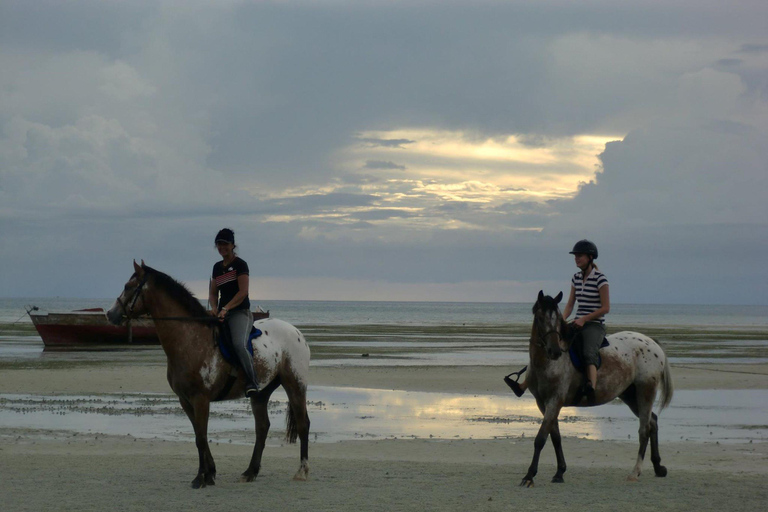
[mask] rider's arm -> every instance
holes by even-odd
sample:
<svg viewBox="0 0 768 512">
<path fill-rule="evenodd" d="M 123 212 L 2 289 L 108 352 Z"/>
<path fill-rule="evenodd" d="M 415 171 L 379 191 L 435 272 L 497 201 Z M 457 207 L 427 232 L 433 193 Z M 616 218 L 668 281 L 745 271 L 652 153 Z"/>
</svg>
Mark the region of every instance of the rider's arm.
<svg viewBox="0 0 768 512">
<path fill-rule="evenodd" d="M 229 303 L 222 306 L 222 309 L 226 308 L 228 311 L 240 305 L 248 294 L 249 286 L 249 274 L 242 274 L 237 277 L 238 291 Z"/>
<path fill-rule="evenodd" d="M 566 319 L 569 317 L 573 309 L 576 299 L 575 288 L 572 284 L 568 301 L 563 312 L 563 318 Z"/>
<path fill-rule="evenodd" d="M 585 323 L 596 319 L 610 312 L 610 305 L 609 286 L 610 285 L 606 284 L 600 288 L 599 291 L 601 302 L 601 307 L 595 311 L 589 314 L 582 317 Z"/>
<path fill-rule="evenodd" d="M 218 288 L 214 279 L 210 279 L 209 296 L 208 300 L 213 314 L 216 315 L 218 314 Z"/>
</svg>

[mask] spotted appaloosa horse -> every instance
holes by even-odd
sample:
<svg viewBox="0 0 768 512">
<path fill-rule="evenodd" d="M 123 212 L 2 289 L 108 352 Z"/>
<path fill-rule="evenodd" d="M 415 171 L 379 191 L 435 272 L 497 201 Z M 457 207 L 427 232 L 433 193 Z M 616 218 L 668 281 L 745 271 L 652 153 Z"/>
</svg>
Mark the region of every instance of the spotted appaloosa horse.
<svg viewBox="0 0 768 512">
<path fill-rule="evenodd" d="M 141 267 L 134 262 L 135 271 L 107 315 L 112 323 L 119 324 L 125 319 L 148 313 L 155 321 L 160 342 L 167 356 L 167 379 L 193 426 L 199 457 L 198 473 L 191 486 L 197 488 L 215 484 L 216 467 L 208 444 L 208 424 L 210 401 L 244 398 L 245 379 L 243 370 L 232 366 L 223 358 L 215 342 L 219 324 L 182 284 L 163 273 L 146 266 L 142 260 Z M 300 439 L 300 466 L 294 480 L 306 480 L 308 476 L 308 439 L 310 423 L 306 408 L 306 395 L 310 356 L 310 350 L 301 332 L 292 325 L 277 319 L 266 319 L 255 322 L 263 334 L 254 341 L 254 360 L 260 391 L 250 401 L 255 420 L 256 441 L 250 464 L 241 477 L 240 481 L 254 481 L 260 469 L 261 460 L 270 425 L 267 409 L 269 397 L 278 386 L 283 385 L 289 401 L 286 438 L 290 443 Z"/>
<path fill-rule="evenodd" d="M 563 453 L 558 418 L 561 408 L 565 406 L 589 406 L 605 404 L 619 397 L 639 419 L 639 437 L 640 445 L 636 464 L 628 477 L 632 482 L 638 479 L 649 439 L 651 443 L 651 458 L 656 476 L 665 477 L 667 469 L 661 465 L 658 444 L 658 417 L 652 410 L 657 393 L 660 388 L 660 411 L 670 403 L 673 393 L 673 385 L 667 358 L 661 347 L 651 338 L 635 332 L 619 332 L 608 337 L 609 346 L 600 351 L 602 360 L 594 400 L 589 402 L 581 391 L 584 377 L 574 366 L 567 354 L 569 347 L 568 327 L 557 307 L 563 296 L 562 292 L 553 298 L 540 291 L 533 309 L 534 318 L 529 347 L 530 361 L 527 379 L 529 388 L 544 416 L 534 443 L 535 448 L 533 460 L 520 486 L 532 487 L 538 468 L 540 453 L 550 435 L 557 457 L 557 471 L 551 482 L 562 482 L 566 464 Z"/>
</svg>

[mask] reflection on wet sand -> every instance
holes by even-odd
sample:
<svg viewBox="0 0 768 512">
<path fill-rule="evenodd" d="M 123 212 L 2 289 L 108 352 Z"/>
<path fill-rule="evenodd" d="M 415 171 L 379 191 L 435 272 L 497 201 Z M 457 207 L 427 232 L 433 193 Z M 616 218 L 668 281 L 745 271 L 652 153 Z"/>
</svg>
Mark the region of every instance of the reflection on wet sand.
<svg viewBox="0 0 768 512">
<path fill-rule="evenodd" d="M 312 439 L 318 443 L 352 439 L 422 438 L 445 439 L 478 439 L 532 437 L 538 431 L 541 416 L 532 398 L 527 395 L 521 399 L 505 396 L 394 391 L 356 388 L 310 387 L 309 413 L 312 421 Z M 175 397 L 168 395 L 119 395 L 43 397 L 31 395 L 7 395 L 0 395 L 0 425 L 7 429 L 21 428 L 78 433 L 95 433 L 175 440 L 193 438 L 190 426 Z M 768 413 L 764 406 L 768 398 L 767 390 L 711 391 L 681 391 L 676 392 L 674 403 L 660 416 L 660 440 L 739 443 L 768 440 Z M 616 402 L 597 408 L 566 408 L 560 415 L 560 427 L 563 435 L 599 440 L 635 440 L 637 435 L 638 422 L 625 405 Z M 212 441 L 249 444 L 253 442 L 253 421 L 248 402 L 241 400 L 213 404 L 209 433 Z M 279 390 L 271 400 L 272 442 L 277 442 L 285 434 L 281 419 L 286 409 L 286 396 Z"/>
</svg>

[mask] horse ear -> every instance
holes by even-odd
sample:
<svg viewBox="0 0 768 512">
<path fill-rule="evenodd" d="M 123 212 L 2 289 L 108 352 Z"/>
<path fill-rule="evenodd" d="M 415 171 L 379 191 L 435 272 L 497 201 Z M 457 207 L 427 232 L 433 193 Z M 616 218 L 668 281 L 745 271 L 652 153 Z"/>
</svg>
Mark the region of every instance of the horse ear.
<svg viewBox="0 0 768 512">
<path fill-rule="evenodd" d="M 541 301 L 544 297 L 543 290 L 540 290 L 539 292 L 537 301 Z"/>
<path fill-rule="evenodd" d="M 141 267 L 144 268 L 146 266 L 144 261 L 142 258 L 141 263 Z"/>
<path fill-rule="evenodd" d="M 134 259 L 133 263 L 134 269 L 137 276 L 141 277 L 144 273 L 144 272 L 143 268 L 138 265 Z"/>
<path fill-rule="evenodd" d="M 563 292 L 561 291 L 555 298 L 555 303 L 558 304 L 559 304 L 563 297 Z"/>
</svg>

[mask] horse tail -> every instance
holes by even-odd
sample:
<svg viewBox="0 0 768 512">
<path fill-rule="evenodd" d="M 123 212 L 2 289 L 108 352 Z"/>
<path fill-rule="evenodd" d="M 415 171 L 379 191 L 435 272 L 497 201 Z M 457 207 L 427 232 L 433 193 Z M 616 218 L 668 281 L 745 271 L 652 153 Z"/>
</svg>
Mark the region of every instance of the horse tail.
<svg viewBox="0 0 768 512">
<path fill-rule="evenodd" d="M 671 402 L 673 396 L 674 388 L 669 361 L 665 353 L 663 362 L 664 364 L 661 380 L 662 387 L 660 399 L 660 410 L 666 408 Z"/>
<path fill-rule="evenodd" d="M 289 443 L 296 443 L 298 436 L 298 431 L 296 419 L 292 408 L 289 402 L 286 418 L 286 441 Z"/>
</svg>

